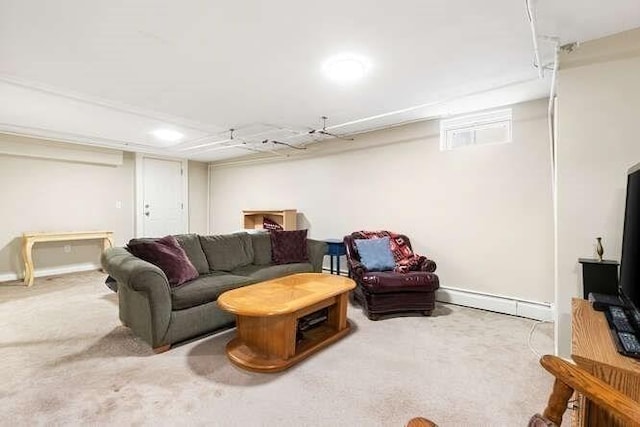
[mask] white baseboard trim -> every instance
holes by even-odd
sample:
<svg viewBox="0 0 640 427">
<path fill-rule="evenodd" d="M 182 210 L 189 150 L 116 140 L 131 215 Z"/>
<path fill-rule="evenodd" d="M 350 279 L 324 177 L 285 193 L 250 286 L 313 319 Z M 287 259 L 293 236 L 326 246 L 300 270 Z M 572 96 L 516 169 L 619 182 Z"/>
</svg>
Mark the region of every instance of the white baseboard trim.
<svg viewBox="0 0 640 427">
<path fill-rule="evenodd" d="M 553 313 L 552 304 L 526 300 L 512 297 L 496 295 L 456 288 L 441 287 L 436 293 L 436 300 L 440 302 L 449 303 L 501 313 L 539 320 L 553 320 Z"/>
<path fill-rule="evenodd" d="M 553 312 L 553 305 L 549 303 L 545 303 L 504 296 L 485 293 L 464 289 L 449 287 L 441 287 L 436 292 L 436 300 L 440 302 L 454 304 L 474 308 L 538 320 L 550 321 L 554 319 Z M 341 270 L 341 275 L 348 275 L 348 271 Z M 323 271 L 329 273 L 329 268 L 323 268 Z"/>
<path fill-rule="evenodd" d="M 34 269 L 34 277 L 43 277 L 55 275 L 72 273 L 86 271 L 97 270 L 101 268 L 101 265 L 96 263 L 86 262 L 88 263 L 80 263 L 48 268 L 38 268 Z M 18 275 L 17 273 L 0 273 L 0 282 L 22 280 L 23 276 L 22 274 Z"/>
</svg>

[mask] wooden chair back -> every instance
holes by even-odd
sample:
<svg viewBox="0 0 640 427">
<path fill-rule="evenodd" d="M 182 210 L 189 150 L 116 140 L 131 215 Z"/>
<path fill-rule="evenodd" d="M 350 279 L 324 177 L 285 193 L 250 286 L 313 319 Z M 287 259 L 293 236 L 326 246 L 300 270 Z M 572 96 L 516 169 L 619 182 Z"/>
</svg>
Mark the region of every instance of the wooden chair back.
<svg viewBox="0 0 640 427">
<path fill-rule="evenodd" d="M 576 392 L 603 408 L 609 411 L 622 421 L 634 426 L 640 426 L 640 403 L 575 365 L 553 355 L 545 355 L 539 360 L 542 366 L 556 378 L 546 407 L 541 417 L 536 414 L 529 422 L 529 426 L 548 425 L 560 426 L 563 415 L 572 396 Z M 406 427 L 438 427 L 434 422 L 424 418 L 412 418 Z"/>
</svg>

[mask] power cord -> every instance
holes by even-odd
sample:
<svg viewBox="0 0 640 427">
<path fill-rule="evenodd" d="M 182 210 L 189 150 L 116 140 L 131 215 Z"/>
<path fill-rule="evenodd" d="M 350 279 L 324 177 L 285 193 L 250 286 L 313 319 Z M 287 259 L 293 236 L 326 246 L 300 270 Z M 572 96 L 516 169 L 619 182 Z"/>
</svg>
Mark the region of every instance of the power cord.
<svg viewBox="0 0 640 427">
<path fill-rule="evenodd" d="M 536 329 L 540 324 L 547 323 L 553 323 L 552 321 L 548 320 L 540 320 L 542 321 L 538 321 L 533 324 L 528 335 L 528 340 L 527 344 L 528 344 L 530 350 L 539 358 L 543 356 L 533 347 L 532 342 L 533 335 Z"/>
<path fill-rule="evenodd" d="M 533 335 L 536 329 L 540 324 L 547 323 L 553 323 L 552 321 L 548 320 L 535 321 L 532 326 L 528 335 L 528 341 L 527 343 L 530 349 L 537 357 L 537 358 L 541 358 L 543 356 L 533 347 L 532 342 Z M 567 403 L 567 410 L 575 410 L 579 409 L 579 398 L 571 398 Z"/>
</svg>

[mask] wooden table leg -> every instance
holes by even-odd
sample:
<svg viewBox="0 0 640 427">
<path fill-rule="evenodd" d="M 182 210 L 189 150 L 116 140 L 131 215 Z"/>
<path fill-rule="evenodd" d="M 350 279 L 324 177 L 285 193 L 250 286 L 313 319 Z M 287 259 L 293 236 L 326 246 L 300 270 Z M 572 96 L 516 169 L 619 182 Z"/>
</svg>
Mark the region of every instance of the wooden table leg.
<svg viewBox="0 0 640 427">
<path fill-rule="evenodd" d="M 24 265 L 24 282 L 26 286 L 32 286 L 34 279 L 34 269 L 32 256 L 32 252 L 33 242 L 28 239 L 24 239 L 23 242 L 23 248 L 22 246 Z"/>
<path fill-rule="evenodd" d="M 103 251 L 106 250 L 106 249 L 114 246 L 113 238 L 111 234 L 108 235 L 108 236 L 103 239 Z"/>
<path fill-rule="evenodd" d="M 329 307 L 328 321 L 337 331 L 341 331 L 347 327 L 347 317 L 348 295 L 348 291 L 337 296 L 336 297 L 336 303 Z"/>
</svg>

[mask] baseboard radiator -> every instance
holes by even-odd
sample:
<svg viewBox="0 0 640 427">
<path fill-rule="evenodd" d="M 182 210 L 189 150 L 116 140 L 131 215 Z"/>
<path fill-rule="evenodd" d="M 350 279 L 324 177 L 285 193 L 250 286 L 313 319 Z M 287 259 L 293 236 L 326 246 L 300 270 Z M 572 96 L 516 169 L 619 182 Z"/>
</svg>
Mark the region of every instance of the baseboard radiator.
<svg viewBox="0 0 640 427">
<path fill-rule="evenodd" d="M 552 304 L 525 300 L 516 298 L 489 294 L 457 288 L 453 288 L 441 287 L 436 293 L 436 300 L 440 302 L 449 303 L 501 313 L 534 319 L 539 320 L 553 320 L 553 315 Z"/>
<path fill-rule="evenodd" d="M 553 309 L 552 304 L 526 300 L 512 297 L 483 293 L 464 289 L 449 287 L 442 287 L 436 291 L 436 301 L 444 303 L 448 303 L 522 317 L 538 320 L 543 320 L 548 321 L 553 320 Z M 348 275 L 348 271 L 341 271 L 341 274 Z M 327 268 L 323 269 L 328 272 Z"/>
</svg>

